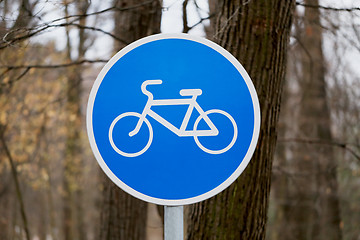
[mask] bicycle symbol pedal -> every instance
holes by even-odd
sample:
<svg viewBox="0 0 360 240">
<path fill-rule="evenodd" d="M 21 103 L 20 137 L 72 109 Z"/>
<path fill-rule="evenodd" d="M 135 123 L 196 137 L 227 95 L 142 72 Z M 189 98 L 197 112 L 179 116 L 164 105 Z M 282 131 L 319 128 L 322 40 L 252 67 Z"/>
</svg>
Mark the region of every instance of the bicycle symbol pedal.
<svg viewBox="0 0 360 240">
<path fill-rule="evenodd" d="M 202 89 L 184 89 L 180 90 L 180 95 L 184 97 L 189 97 L 191 98 L 169 99 L 158 99 L 154 100 L 152 93 L 145 88 L 149 85 L 158 85 L 162 84 L 162 80 L 147 80 L 142 83 L 141 88 L 142 91 L 148 98 L 147 102 L 142 112 L 143 113 L 131 112 L 125 112 L 116 117 L 112 122 L 110 126 L 108 135 L 110 143 L 113 149 L 119 154 L 126 157 L 135 157 L 139 156 L 148 150 L 153 140 L 153 129 L 147 117 L 151 117 L 179 137 L 193 137 L 197 146 L 206 153 L 213 154 L 222 154 L 232 148 L 236 141 L 238 133 L 237 125 L 233 117 L 228 113 L 222 110 L 214 109 L 204 111 L 196 100 L 202 93 Z M 114 130 L 115 126 L 121 127 L 120 121 L 130 117 L 135 117 L 137 122 L 135 128 L 130 131 L 127 135 L 131 138 L 137 135 L 142 127 L 144 125 L 148 132 L 148 139 L 142 148 L 134 152 L 127 151 L 122 149 L 121 143 L 115 143 L 114 138 Z M 205 146 L 199 141 L 199 137 L 213 137 L 219 135 L 219 130 L 209 118 L 209 114 L 219 114 L 229 119 L 232 125 L 227 127 L 232 129 L 233 135 L 230 142 L 220 149 L 211 149 Z M 188 107 L 185 115 L 180 127 L 176 127 L 151 109 L 152 106 L 173 106 L 176 105 L 187 105 Z M 199 115 L 194 124 L 192 129 L 188 130 L 187 128 L 194 108 L 198 111 Z M 209 129 L 203 130 L 198 128 L 199 123 L 202 119 L 207 125 Z"/>
</svg>

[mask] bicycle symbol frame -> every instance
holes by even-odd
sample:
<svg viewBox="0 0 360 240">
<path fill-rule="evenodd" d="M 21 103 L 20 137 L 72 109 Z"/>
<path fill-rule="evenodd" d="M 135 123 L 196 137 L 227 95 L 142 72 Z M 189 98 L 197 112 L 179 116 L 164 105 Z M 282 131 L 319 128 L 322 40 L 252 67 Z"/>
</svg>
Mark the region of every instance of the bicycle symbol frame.
<svg viewBox="0 0 360 240">
<path fill-rule="evenodd" d="M 135 157 L 140 155 L 147 151 L 151 144 L 153 139 L 153 129 L 147 117 L 149 116 L 180 137 L 188 137 L 186 136 L 194 137 L 195 142 L 200 149 L 209 154 L 221 154 L 226 152 L 235 144 L 238 133 L 238 129 L 235 121 L 230 114 L 222 110 L 215 109 L 204 111 L 196 101 L 197 97 L 202 94 L 202 89 L 184 89 L 180 90 L 180 95 L 185 97 L 189 96 L 192 98 L 172 99 L 160 99 L 154 100 L 152 93 L 145 88 L 149 85 L 157 85 L 162 84 L 162 80 L 147 80 L 142 83 L 141 88 L 142 91 L 148 98 L 147 102 L 142 113 L 132 112 L 126 112 L 121 114 L 114 119 L 110 125 L 108 137 L 112 148 L 119 154 L 126 157 Z M 139 118 L 134 130 L 128 133 L 130 137 L 135 136 L 139 131 L 144 122 L 148 128 L 149 134 L 149 138 L 144 148 L 137 152 L 133 153 L 128 153 L 119 149 L 114 142 L 113 135 L 114 127 L 120 121 L 118 120 L 130 116 Z M 219 131 L 207 115 L 217 113 L 225 116 L 231 121 L 234 134 L 230 142 L 226 147 L 219 150 L 212 150 L 205 147 L 201 144 L 198 138 L 200 136 L 218 136 Z M 175 105 L 189 105 L 180 127 L 178 128 L 152 110 L 151 106 L 172 106 Z M 195 122 L 192 130 L 187 130 L 187 127 L 194 108 L 198 111 L 199 115 Z M 198 123 L 203 119 L 210 129 L 206 130 L 197 130 Z"/>
</svg>

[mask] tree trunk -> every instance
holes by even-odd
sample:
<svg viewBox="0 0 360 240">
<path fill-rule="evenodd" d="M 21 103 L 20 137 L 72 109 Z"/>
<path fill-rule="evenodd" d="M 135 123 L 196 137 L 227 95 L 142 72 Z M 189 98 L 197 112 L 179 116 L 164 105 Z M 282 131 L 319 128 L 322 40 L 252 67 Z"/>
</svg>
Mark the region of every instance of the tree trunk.
<svg viewBox="0 0 360 240">
<path fill-rule="evenodd" d="M 213 198 L 195 205 L 190 212 L 190 220 L 188 234 L 188 239 L 264 239 L 270 185 L 272 161 L 277 135 L 277 123 L 280 107 L 281 94 L 285 71 L 287 47 L 289 39 L 289 34 L 295 1 L 283 0 L 264 0 L 258 1 L 226 0 L 219 2 L 219 13 L 217 20 L 215 39 L 218 43 L 232 53 L 243 65 L 248 72 L 253 81 L 259 97 L 262 118 L 260 134 L 257 147 L 251 162 L 241 176 L 226 190 Z"/>
<path fill-rule="evenodd" d="M 161 15 L 162 8 L 161 4 L 162 0 L 143 1 L 145 0 L 114 0 L 114 5 L 120 9 L 122 9 L 122 11 L 115 12 L 115 27 L 114 32 L 116 37 L 121 40 L 115 41 L 114 49 L 116 52 L 134 41 L 146 36 L 158 33 L 160 33 Z"/>
<path fill-rule="evenodd" d="M 129 239 L 138 240 L 145 239 L 146 235 L 146 231 L 147 203 L 135 198 L 124 192 L 115 185 L 110 180 L 106 180 L 104 183 L 104 187 L 103 194 L 105 198 L 103 201 L 101 211 L 101 219 L 100 240 L 124 240 Z M 105 180 L 108 177 L 104 176 Z"/>
<path fill-rule="evenodd" d="M 218 5 L 218 1 L 216 0 L 208 0 L 209 10 L 209 14 L 210 22 L 209 26 L 205 27 L 206 37 L 208 39 L 214 41 L 214 35 L 216 28 L 216 17 L 218 13 L 219 10 Z"/>
<path fill-rule="evenodd" d="M 5 131 L 5 127 L 0 125 L 0 139 L 2 146 L 9 161 L 11 168 L 12 176 L 14 180 L 16 193 L 16 196 L 20 206 L 20 212 L 24 230 L 25 232 L 25 238 L 26 240 L 30 240 L 31 238 L 29 228 L 27 215 L 25 209 L 24 199 L 23 194 L 21 190 L 20 185 L 17 168 L 16 167 L 15 162 L 6 143 L 4 132 Z"/>
<path fill-rule="evenodd" d="M 290 180 L 288 174 L 288 163 L 287 158 L 288 146 L 283 142 L 278 142 L 276 148 L 273 166 L 270 200 L 268 226 L 267 239 L 289 239 L 288 236 L 292 234 L 286 226 L 287 224 L 287 220 L 285 214 L 288 210 L 288 202 L 286 201 L 289 189 L 288 188 L 289 182 Z M 278 135 L 279 139 L 285 139 L 289 131 L 291 131 L 286 124 L 291 123 L 291 118 L 290 114 L 293 114 L 293 110 L 289 100 L 290 96 L 289 91 L 289 82 L 287 77 L 284 85 L 281 108 L 278 126 Z M 288 66 L 287 73 L 289 72 L 289 63 Z"/>
<path fill-rule="evenodd" d="M 301 96 L 300 109 L 298 121 L 299 130 L 297 138 L 304 140 L 303 143 L 298 143 L 294 149 L 294 156 L 293 163 L 296 170 L 297 176 L 294 177 L 293 184 L 290 188 L 290 200 L 293 206 L 289 211 L 288 216 L 289 226 L 293 234 L 292 239 L 302 240 L 303 239 L 323 239 L 336 240 L 341 239 L 339 202 L 337 191 L 337 180 L 336 169 L 337 165 L 331 145 L 319 145 L 311 143 L 306 143 L 306 140 L 312 140 L 332 142 L 331 129 L 330 112 L 327 103 L 325 77 L 325 62 L 322 49 L 322 32 L 320 22 L 320 12 L 318 8 L 306 8 L 304 18 L 304 31 L 299 40 L 303 47 L 300 61 L 302 70 L 301 80 L 300 84 L 301 90 Z M 319 5 L 318 0 L 308 0 L 304 3 L 311 5 Z"/>
<path fill-rule="evenodd" d="M 68 75 L 66 89 L 66 95 L 67 99 L 66 106 L 67 121 L 66 126 L 66 148 L 64 165 L 63 188 L 63 222 L 64 240 L 71 240 L 75 238 L 81 240 L 86 239 L 84 226 L 83 201 L 83 191 L 81 182 L 82 178 L 83 161 L 81 141 L 82 120 L 81 109 L 82 79 L 82 66 L 68 67 Z M 77 49 L 77 60 L 82 60 L 86 52 L 85 43 L 86 39 L 85 30 L 79 27 L 78 32 L 79 43 Z M 76 1 L 77 14 L 82 15 L 86 14 L 90 5 L 89 0 Z M 74 49 L 71 43 L 70 32 L 70 28 L 66 26 L 67 48 L 67 59 L 70 63 L 73 60 L 71 54 Z M 67 0 L 64 0 L 64 5 L 65 17 L 69 16 Z M 86 18 L 80 18 L 78 23 L 82 26 L 86 26 Z"/>
<path fill-rule="evenodd" d="M 291 159 L 292 154 L 293 144 L 283 139 L 292 138 L 297 131 L 296 121 L 297 121 L 299 113 L 299 97 L 298 91 L 294 90 L 294 86 L 298 85 L 299 79 L 298 69 L 299 67 L 299 45 L 295 43 L 289 46 L 288 54 L 288 58 L 286 75 L 286 79 L 284 84 L 280 116 L 278 126 L 278 132 L 279 140 L 277 144 L 273 167 L 273 175 L 272 177 L 268 224 L 267 239 L 290 239 L 294 232 L 288 227 L 284 227 L 291 225 L 286 215 L 291 211 L 293 202 L 289 201 L 289 194 L 291 183 L 294 177 L 293 174 L 294 170 Z M 292 26 L 292 34 L 295 39 L 299 39 L 298 33 L 299 35 L 302 30 L 300 27 L 300 18 L 295 10 Z"/>
<path fill-rule="evenodd" d="M 0 34 L 2 41 L 11 41 L 15 37 L 16 30 L 30 26 L 33 19 L 32 13 L 34 9 L 30 4 L 28 0 L 19 0 L 18 14 L 15 21 L 13 22 L 6 17 L 10 10 L 13 5 L 8 1 L 4 1 L 1 11 L 2 13 L 2 17 L 0 21 Z M 0 141 L 1 151 L 3 151 L 5 156 L 8 158 L 12 176 L 14 183 L 16 197 L 19 204 L 19 210 L 22 221 L 22 227 L 24 230 L 24 239 L 31 240 L 30 228 L 28 218 L 25 207 L 23 190 L 21 188 L 19 180 L 19 175 L 16 164 L 8 147 L 5 137 L 5 130 L 6 126 L 0 124 Z M 1 218 L 0 226 L 4 225 L 14 229 L 16 224 L 11 224 L 3 223 Z M 1 228 L 1 232 L 0 236 L 12 235 L 7 233 L 7 228 Z M 4 89 L 0 86 L 0 94 L 3 94 Z M 6 55 L 2 55 L 1 58 L 6 59 Z"/>
<path fill-rule="evenodd" d="M 146 235 L 147 203 L 131 196 L 120 189 L 114 184 L 102 173 L 104 189 L 101 216 L 100 240 L 125 240 L 129 239 L 134 240 L 140 240 L 145 239 Z M 114 45 L 114 50 L 117 51 L 132 42 L 143 37 L 160 32 L 161 14 L 161 1 L 156 0 L 152 1 L 134 0 L 115 0 L 113 4 L 123 11 L 114 12 L 115 26 L 114 33 L 118 39 Z"/>
</svg>

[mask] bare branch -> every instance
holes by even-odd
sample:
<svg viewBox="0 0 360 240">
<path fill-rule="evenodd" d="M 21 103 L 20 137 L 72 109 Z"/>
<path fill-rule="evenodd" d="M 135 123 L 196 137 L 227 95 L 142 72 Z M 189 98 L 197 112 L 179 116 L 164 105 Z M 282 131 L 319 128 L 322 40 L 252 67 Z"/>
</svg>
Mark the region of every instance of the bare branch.
<svg viewBox="0 0 360 240">
<path fill-rule="evenodd" d="M 76 65 L 79 65 L 87 63 L 92 63 L 90 64 L 97 63 L 105 63 L 109 60 L 100 59 L 96 60 L 83 59 L 83 60 L 68 63 L 64 63 L 49 65 L 43 65 L 39 64 L 29 65 L 19 65 L 15 66 L 11 65 L 6 65 L 0 66 L 0 70 L 1 68 L 5 68 L 11 70 L 27 68 L 35 68 L 39 69 L 54 68 L 61 68 L 68 67 Z"/>
<path fill-rule="evenodd" d="M 183 27 L 183 33 L 188 33 L 188 32 L 190 29 L 188 25 L 187 7 L 188 1 L 189 0 L 184 0 L 182 7 L 182 11 Z"/>
<path fill-rule="evenodd" d="M 69 26 L 75 26 L 80 29 L 85 29 L 89 30 L 96 31 L 100 32 L 111 37 L 115 40 L 120 42 L 126 45 L 130 43 L 122 39 L 109 32 L 103 30 L 99 28 L 87 26 L 82 25 L 74 23 L 67 23 L 69 24 L 65 24 L 55 25 L 51 27 L 62 27 L 66 25 Z"/>
<path fill-rule="evenodd" d="M 344 8 L 340 8 L 328 7 L 320 5 L 316 5 L 306 4 L 302 2 L 296 2 L 296 5 L 310 8 L 317 8 L 325 10 L 336 11 L 345 11 L 349 12 L 356 11 L 360 11 L 360 7 Z"/>
<path fill-rule="evenodd" d="M 0 69 L 5 69 L 3 73 L 0 75 L 0 79 L 1 78 L 11 70 L 15 70 L 24 69 L 24 71 L 16 78 L 14 80 L 3 83 L 0 84 L 0 87 L 11 85 L 18 81 L 24 76 L 25 76 L 27 72 L 31 69 L 47 69 L 64 68 L 89 63 L 93 64 L 98 63 L 105 63 L 109 60 L 105 60 L 101 59 L 95 60 L 83 59 L 83 60 L 66 63 L 55 64 L 49 65 L 36 64 L 32 65 L 16 65 L 18 66 L 6 65 L 0 66 Z"/>
<path fill-rule="evenodd" d="M 15 43 L 32 37 L 49 28 L 51 26 L 46 26 L 44 27 L 37 30 L 38 31 L 31 32 L 31 30 L 25 28 L 17 29 L 10 31 L 7 33 L 5 35 L 2 39 L 2 41 L 6 44 L 0 45 L 0 49 L 3 49 Z M 29 32 L 28 34 L 21 36 L 8 40 L 7 37 L 13 33 L 15 32 L 19 32 L 20 31 Z"/>
<path fill-rule="evenodd" d="M 113 11 L 126 11 L 138 8 L 151 3 L 158 0 L 150 0 L 141 3 L 126 7 L 121 8 L 113 6 L 96 12 L 85 14 L 81 14 L 73 15 L 55 19 L 51 21 L 38 25 L 32 28 L 17 28 L 12 30 L 6 34 L 2 39 L 4 44 L 0 45 L 0 49 L 3 49 L 11 45 L 16 43 L 30 38 L 41 33 L 42 32 L 50 28 L 59 27 L 65 27 L 71 25 L 75 25 L 75 22 L 83 18 L 96 15 L 102 14 L 106 12 Z M 119 41 L 126 43 L 121 39 L 115 36 L 109 32 L 107 32 L 99 28 L 84 26 L 80 26 L 83 28 L 91 30 L 98 31 L 110 36 L 116 40 Z M 17 37 L 8 39 L 8 37 L 14 35 L 19 32 L 22 33 L 26 32 L 28 34 L 21 35 Z M 67 19 L 73 19 L 67 23 L 53 24 Z"/>
<path fill-rule="evenodd" d="M 25 29 L 18 29 L 8 32 L 2 39 L 5 44 L 1 45 L 0 44 L 0 49 L 2 49 L 21 41 L 29 38 L 39 34 L 48 29 L 52 28 L 63 27 L 74 26 L 80 29 L 84 29 L 101 32 L 102 33 L 111 37 L 115 40 L 123 43 L 127 45 L 129 43 L 122 39 L 109 32 L 103 30 L 99 28 L 81 25 L 73 22 L 59 24 L 55 25 L 47 25 L 33 32 L 30 32 L 36 28 L 30 29 L 26 29 L 27 34 L 17 37 L 14 38 L 10 40 L 7 40 L 7 36 L 17 31 L 25 31 Z"/>
<path fill-rule="evenodd" d="M 190 30 L 199 25 L 200 24 L 201 24 L 206 20 L 208 20 L 216 16 L 214 15 L 216 14 L 210 14 L 208 17 L 202 18 L 196 23 L 193 25 L 189 27 L 189 31 Z"/>
<path fill-rule="evenodd" d="M 155 0 L 151 0 L 143 3 L 135 4 L 131 6 L 119 8 L 120 7 L 112 6 L 110 7 L 102 10 L 90 13 L 83 14 L 79 14 L 71 15 L 55 19 L 48 22 L 43 23 L 42 26 L 50 25 L 55 23 L 61 21 L 71 18 L 74 18 L 72 22 L 80 20 L 79 19 L 91 16 L 99 15 L 107 12 L 114 11 L 125 11 L 134 9 L 142 6 L 148 4 L 152 3 Z"/>
<path fill-rule="evenodd" d="M 280 139 L 277 141 L 282 142 L 293 142 L 302 143 L 315 144 L 326 145 L 330 145 L 345 149 L 347 151 L 351 154 L 359 161 L 360 161 L 360 155 L 356 153 L 353 149 L 348 146 L 349 145 L 353 145 L 359 147 L 360 147 L 355 144 L 351 144 L 338 142 L 334 141 L 329 141 L 322 139 L 311 139 L 293 138 L 283 138 L 285 139 Z"/>
</svg>

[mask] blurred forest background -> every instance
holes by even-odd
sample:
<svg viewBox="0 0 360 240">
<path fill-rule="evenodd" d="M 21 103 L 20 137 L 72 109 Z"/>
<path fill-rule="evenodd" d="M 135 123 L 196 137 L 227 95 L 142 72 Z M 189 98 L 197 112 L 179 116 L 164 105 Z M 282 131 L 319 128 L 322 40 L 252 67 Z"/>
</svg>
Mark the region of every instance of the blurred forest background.
<svg viewBox="0 0 360 240">
<path fill-rule="evenodd" d="M 237 21 L 245 22 L 252 17 L 244 9 L 268 8 L 275 18 L 287 4 L 294 9 L 288 11 L 285 20 L 274 24 L 285 24 L 292 19 L 289 44 L 285 48 L 287 68 L 284 82 L 269 90 L 276 99 L 282 98 L 280 115 L 277 128 L 271 128 L 277 141 L 274 160 L 271 155 L 266 168 L 271 179 L 271 190 L 260 187 L 255 191 L 267 193 L 261 208 L 250 205 L 232 211 L 252 208 L 253 212 L 265 212 L 253 220 L 259 227 L 239 229 L 247 239 L 255 239 L 248 231 L 257 231 L 257 239 L 331 239 L 360 240 L 360 0 L 334 1 L 326 0 L 270 1 L 266 1 L 168 0 L 0 0 L 0 236 L 0 240 L 17 239 L 61 240 L 110 239 L 162 239 L 161 207 L 136 200 L 121 191 L 104 176 L 92 154 L 88 143 L 85 126 L 86 103 L 91 86 L 100 70 L 113 54 L 128 44 L 144 36 L 162 32 L 181 32 L 203 36 L 226 46 L 226 40 L 239 36 L 229 31 L 226 37 L 219 32 Z M 226 218 L 219 212 L 225 198 L 220 197 L 204 205 L 191 206 L 186 209 L 187 239 L 241 239 L 230 233 L 229 225 L 238 226 L 233 216 Z M 193 220 L 212 207 L 221 217 L 205 222 Z M 214 225 L 210 237 L 194 233 L 208 230 L 200 224 Z M 246 210 L 242 221 L 246 222 L 254 215 Z M 260 26 L 248 25 L 250 30 Z M 231 13 L 226 19 L 225 12 Z M 245 37 L 234 41 L 244 41 Z"/>
</svg>

